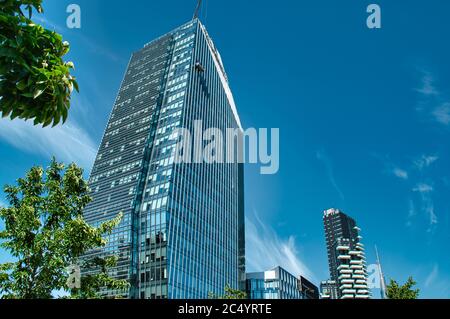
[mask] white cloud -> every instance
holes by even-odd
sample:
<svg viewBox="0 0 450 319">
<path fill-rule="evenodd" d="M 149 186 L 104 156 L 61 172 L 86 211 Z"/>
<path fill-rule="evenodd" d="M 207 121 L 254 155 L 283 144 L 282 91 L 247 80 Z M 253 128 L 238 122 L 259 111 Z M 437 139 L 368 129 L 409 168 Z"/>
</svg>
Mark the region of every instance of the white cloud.
<svg viewBox="0 0 450 319">
<path fill-rule="evenodd" d="M 433 76 L 428 72 L 424 72 L 424 74 L 422 78 L 422 84 L 421 88 L 416 89 L 416 91 L 424 95 L 438 95 L 439 93 L 437 89 L 435 88 L 434 83 L 435 82 Z"/>
<path fill-rule="evenodd" d="M 437 122 L 438 122 L 445 125 L 449 125 L 450 123 L 450 103 L 445 103 L 440 106 L 434 109 L 434 110 L 432 113 L 432 114 Z"/>
<path fill-rule="evenodd" d="M 436 264 L 435 263 L 432 270 L 427 277 L 424 284 L 426 288 L 428 288 L 434 283 L 437 278 L 439 274 L 439 266 Z"/>
<path fill-rule="evenodd" d="M 411 227 L 412 225 L 412 220 L 417 214 L 417 212 L 415 207 L 414 202 L 411 198 L 408 203 L 408 216 L 406 224 L 407 227 Z"/>
<path fill-rule="evenodd" d="M 294 236 L 290 236 L 286 239 L 280 238 L 272 228 L 266 223 L 262 222 L 256 214 L 251 218 L 246 217 L 246 250 L 247 270 L 251 272 L 256 271 L 265 271 L 275 267 L 280 266 L 296 276 L 302 275 L 311 280 L 316 281 L 315 277 L 305 264 L 300 259 Z"/>
<path fill-rule="evenodd" d="M 431 185 L 423 183 L 419 183 L 413 190 L 415 192 L 424 193 L 428 193 L 433 191 L 433 187 Z"/>
<path fill-rule="evenodd" d="M 395 167 L 392 169 L 392 173 L 397 177 L 405 180 L 408 179 L 408 173 L 407 171 L 397 167 Z"/>
<path fill-rule="evenodd" d="M 382 155 L 375 153 L 371 154 L 383 163 L 384 167 L 383 172 L 386 174 L 388 174 L 404 180 L 408 180 L 409 178 L 409 172 L 393 163 L 388 155 Z"/>
<path fill-rule="evenodd" d="M 420 170 L 424 170 L 423 169 L 428 167 L 438 160 L 439 158 L 438 156 L 428 155 L 430 156 L 424 155 L 423 154 L 420 158 L 414 161 L 414 165 Z"/>
<path fill-rule="evenodd" d="M 438 218 L 435 212 L 435 207 L 432 194 L 434 192 L 434 188 L 432 184 L 422 182 L 410 187 L 411 192 L 417 194 L 417 198 L 411 196 L 411 197 L 408 203 L 408 213 L 406 221 L 406 227 L 412 227 L 416 216 L 420 214 L 424 216 L 428 219 L 428 227 L 427 231 L 431 233 L 434 231 L 438 223 Z M 404 180 L 408 180 L 408 184 L 412 183 L 416 183 L 415 181 L 417 177 L 415 173 L 412 169 L 409 172 L 397 166 L 390 161 L 388 156 L 380 156 L 376 154 L 374 155 L 383 161 L 385 166 L 385 172 Z M 412 163 L 412 167 L 420 171 L 436 162 L 440 157 L 433 155 L 423 155 Z"/>
<path fill-rule="evenodd" d="M 416 192 L 420 194 L 421 206 L 421 210 L 426 217 L 428 218 L 429 222 L 429 227 L 427 231 L 431 233 L 434 231 L 438 223 L 438 218 L 435 212 L 434 202 L 431 195 L 434 189 L 431 185 L 424 183 L 419 183 L 414 189 L 413 187 L 413 192 Z"/>
<path fill-rule="evenodd" d="M 425 207 L 424 209 L 429 219 L 430 227 L 428 231 L 431 232 L 433 227 L 438 224 L 438 219 L 436 213 L 435 215 L 434 205 L 432 201 L 429 201 L 429 202 Z"/>
<path fill-rule="evenodd" d="M 0 121 L 0 138 L 11 145 L 23 151 L 30 153 L 48 157 L 54 156 L 59 160 L 69 163 L 74 162 L 81 166 L 86 170 L 90 170 L 96 154 L 96 145 L 85 131 L 74 123 L 67 122 L 66 124 L 60 125 L 53 128 L 49 127 L 43 128 L 40 126 L 34 126 L 32 122 L 18 119 L 12 121 L 8 119 L 4 119 Z"/>
<path fill-rule="evenodd" d="M 425 110 L 435 121 L 446 126 L 450 125 L 450 102 L 446 101 L 442 93 L 435 87 L 434 82 L 435 82 L 434 78 L 430 73 L 425 71 L 422 79 L 422 87 L 415 90 L 423 95 L 423 99 L 419 102 L 420 106 L 416 109 L 421 112 Z"/>
<path fill-rule="evenodd" d="M 434 229 L 435 230 L 438 223 L 438 218 L 435 212 L 434 202 L 429 194 L 422 194 L 422 199 L 421 197 L 422 203 L 422 209 L 423 213 L 428 219 L 428 227 L 427 232 L 430 233 L 434 233 Z"/>
</svg>

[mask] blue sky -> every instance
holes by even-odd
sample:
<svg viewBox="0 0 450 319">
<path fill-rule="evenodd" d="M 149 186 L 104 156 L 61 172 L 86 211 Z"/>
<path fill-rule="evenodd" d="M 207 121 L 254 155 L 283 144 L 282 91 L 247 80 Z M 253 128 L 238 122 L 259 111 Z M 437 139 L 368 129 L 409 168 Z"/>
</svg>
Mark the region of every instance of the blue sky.
<svg viewBox="0 0 450 319">
<path fill-rule="evenodd" d="M 272 176 L 259 176 L 259 166 L 248 166 L 246 170 L 246 198 L 248 271 L 261 270 L 280 264 L 294 273 L 305 273 L 316 282 L 329 278 L 322 222 L 322 210 L 332 207 L 340 208 L 356 219 L 362 229 L 369 263 L 374 263 L 374 244 L 379 248 L 386 277 L 404 281 L 411 274 L 418 282 L 424 298 L 450 298 L 450 259 L 447 246 L 450 239 L 450 142 L 450 84 L 449 1 L 422 1 L 342 1 L 328 0 L 290 1 L 208 0 L 201 17 L 221 53 L 244 127 L 280 128 L 280 172 Z M 178 0 L 152 1 L 98 1 L 76 0 L 82 10 L 82 29 L 70 30 L 65 27 L 65 7 L 74 1 L 44 0 L 45 13 L 36 20 L 62 33 L 72 46 L 70 59 L 74 61 L 81 92 L 75 96 L 68 124 L 54 129 L 39 129 L 20 121 L 0 120 L 0 185 L 12 183 L 34 164 L 45 165 L 53 154 L 65 162 L 75 161 L 89 171 L 131 52 L 190 19 L 195 7 L 195 1 Z M 382 7 L 382 30 L 370 30 L 365 26 L 367 5 L 374 2 Z M 8 259 L 5 253 L 0 252 L 0 262 Z"/>
</svg>

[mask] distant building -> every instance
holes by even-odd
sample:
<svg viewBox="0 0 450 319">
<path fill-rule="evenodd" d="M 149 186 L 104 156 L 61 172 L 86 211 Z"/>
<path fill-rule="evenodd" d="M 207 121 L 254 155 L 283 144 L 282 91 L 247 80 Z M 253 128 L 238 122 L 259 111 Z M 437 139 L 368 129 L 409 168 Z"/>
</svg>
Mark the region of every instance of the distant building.
<svg viewBox="0 0 450 319">
<path fill-rule="evenodd" d="M 246 290 L 249 299 L 318 299 L 318 292 L 318 288 L 309 281 L 303 277 L 297 278 L 281 267 L 277 267 L 267 271 L 263 272 L 246 273 Z M 315 295 L 317 298 L 313 298 Z"/>
<path fill-rule="evenodd" d="M 322 281 L 320 285 L 320 298 L 323 299 L 338 299 L 338 294 L 336 282 L 331 280 L 325 280 L 327 281 Z"/>
<path fill-rule="evenodd" d="M 331 280 L 336 283 L 338 299 L 366 299 L 370 297 L 370 293 L 368 289 L 366 263 L 364 250 L 364 246 L 361 242 L 360 230 L 357 226 L 355 220 L 348 216 L 338 209 L 329 209 L 324 212 L 323 218 L 326 240 L 329 265 Z"/>
<path fill-rule="evenodd" d="M 302 299 L 319 299 L 319 291 L 318 287 L 302 276 L 300 276 L 297 281 L 298 289 L 302 295 Z"/>
</svg>

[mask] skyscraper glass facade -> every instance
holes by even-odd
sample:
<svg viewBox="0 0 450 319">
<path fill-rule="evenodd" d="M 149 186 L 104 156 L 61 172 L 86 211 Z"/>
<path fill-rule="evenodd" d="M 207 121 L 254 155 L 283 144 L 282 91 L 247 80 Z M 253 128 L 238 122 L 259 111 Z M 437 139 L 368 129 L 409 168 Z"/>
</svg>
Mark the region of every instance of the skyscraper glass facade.
<svg viewBox="0 0 450 319">
<path fill-rule="evenodd" d="M 118 264 L 110 271 L 113 277 L 130 280 L 131 290 L 124 292 L 104 290 L 105 295 L 121 295 L 132 298 L 207 298 L 208 293 L 222 294 L 226 285 L 243 289 L 245 274 L 244 213 L 243 200 L 243 163 L 176 163 L 175 154 L 179 137 L 176 132 L 178 128 L 194 129 L 194 122 L 200 120 L 202 130 L 217 128 L 225 132 L 226 128 L 242 129 L 220 56 L 200 20 L 196 19 L 149 43 L 141 50 L 132 55 L 113 109 L 90 176 L 90 186 L 93 192 L 93 201 L 86 209 L 84 214 L 89 223 L 95 225 L 112 218 L 120 212 L 124 214 L 121 224 L 108 238 L 108 244 L 105 248 L 89 252 L 85 258 L 115 254 L 119 257 Z"/>
<path fill-rule="evenodd" d="M 276 267 L 276 268 L 263 272 L 248 273 L 246 276 L 246 287 L 247 297 L 250 299 L 313 299 L 318 298 L 318 288 L 303 277 L 296 278 L 296 277 L 281 267 Z"/>
</svg>

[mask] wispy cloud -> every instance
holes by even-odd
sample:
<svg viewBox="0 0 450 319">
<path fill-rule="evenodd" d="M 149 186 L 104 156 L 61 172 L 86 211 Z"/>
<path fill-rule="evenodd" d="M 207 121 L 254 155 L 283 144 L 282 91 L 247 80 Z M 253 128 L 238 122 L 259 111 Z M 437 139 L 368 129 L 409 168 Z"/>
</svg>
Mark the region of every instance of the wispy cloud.
<svg viewBox="0 0 450 319">
<path fill-rule="evenodd" d="M 437 155 L 426 155 L 424 154 L 417 158 L 410 164 L 406 164 L 407 169 L 403 168 L 398 165 L 393 163 L 388 156 L 381 156 L 375 154 L 375 156 L 382 161 L 385 167 L 384 171 L 388 174 L 404 180 L 408 180 L 413 174 L 412 170 L 415 169 L 421 171 L 427 168 L 440 159 Z"/>
<path fill-rule="evenodd" d="M 422 170 L 430 166 L 439 159 L 439 157 L 435 155 L 422 155 L 420 158 L 414 161 L 414 165 L 417 169 Z"/>
<path fill-rule="evenodd" d="M 392 170 L 392 174 L 397 177 L 401 179 L 407 180 L 409 175 L 407 171 L 397 167 L 394 167 Z"/>
<path fill-rule="evenodd" d="M 435 263 L 420 266 L 420 271 L 422 276 L 424 292 L 426 291 L 431 292 L 435 298 L 447 299 L 450 294 L 450 278 L 447 272 L 440 266 L 438 262 L 433 262 Z"/>
<path fill-rule="evenodd" d="M 437 95 L 440 93 L 439 92 L 434 85 L 435 80 L 433 76 L 432 76 L 430 72 L 424 71 L 423 74 L 421 82 L 421 87 L 416 89 L 416 91 L 422 94 L 428 96 L 432 96 Z"/>
<path fill-rule="evenodd" d="M 428 232 L 433 232 L 438 223 L 438 219 L 436 213 L 435 215 L 434 205 L 432 201 L 430 200 L 426 205 L 424 208 L 425 213 L 428 215 L 429 219 L 429 225 Z"/>
<path fill-rule="evenodd" d="M 80 127 L 74 123 L 69 122 L 63 125 L 60 125 L 54 128 L 47 127 L 35 126 L 29 121 L 26 122 L 18 119 L 12 121 L 8 119 L 2 119 L 0 122 L 0 138 L 9 144 L 23 151 L 33 154 L 50 157 L 55 156 L 60 160 L 67 162 L 75 162 L 87 170 L 90 169 L 95 157 L 96 151 L 96 146 L 87 133 Z"/>
<path fill-rule="evenodd" d="M 385 167 L 384 171 L 386 174 L 394 176 L 403 180 L 408 180 L 409 176 L 409 172 L 405 169 L 400 167 L 392 162 L 388 155 L 385 156 L 374 153 L 373 156 L 381 161 Z"/>
<path fill-rule="evenodd" d="M 431 185 L 424 183 L 420 183 L 412 190 L 415 192 L 424 193 L 428 193 L 433 191 L 433 187 Z"/>
<path fill-rule="evenodd" d="M 423 99 L 419 102 L 420 106 L 416 109 L 422 112 L 424 111 L 435 121 L 443 125 L 448 126 L 450 125 L 450 102 L 445 98 L 445 94 L 436 88 L 434 76 L 429 71 L 423 71 L 421 80 L 422 84 L 421 88 L 415 90 L 420 93 Z"/>
<path fill-rule="evenodd" d="M 338 194 L 342 201 L 346 200 L 345 199 L 344 195 L 337 183 L 334 174 L 332 163 L 329 157 L 325 151 L 323 150 L 317 150 L 316 155 L 317 159 L 323 163 L 326 169 L 329 180 L 332 185 Z"/>
<path fill-rule="evenodd" d="M 419 193 L 420 197 L 422 211 L 428 219 L 429 223 L 427 232 L 433 233 L 438 223 L 438 218 L 435 212 L 435 207 L 434 202 L 432 197 L 432 193 L 434 189 L 431 185 L 424 183 L 419 183 L 413 188 L 413 192 Z"/>
<path fill-rule="evenodd" d="M 284 268 L 295 276 L 302 275 L 312 280 L 317 281 L 313 274 L 307 266 L 300 259 L 295 237 L 290 235 L 288 238 L 280 238 L 274 230 L 268 223 L 262 222 L 255 212 L 252 216 L 246 218 L 246 253 L 247 267 L 249 271 L 264 271 L 279 266 Z"/>
<path fill-rule="evenodd" d="M 432 269 L 432 270 L 427 277 L 424 284 L 426 288 L 429 288 L 436 280 L 439 274 L 439 266 L 436 264 L 435 264 Z"/>
<path fill-rule="evenodd" d="M 449 125 L 450 123 L 450 103 L 447 102 L 437 107 L 432 111 L 432 115 L 433 115 L 436 121 L 444 125 Z"/>
<path fill-rule="evenodd" d="M 434 163 L 440 158 L 436 155 L 422 155 L 408 164 L 403 164 L 409 169 L 404 169 L 393 163 L 388 156 L 383 156 L 376 154 L 373 155 L 382 161 L 385 167 L 384 170 L 386 173 L 406 181 L 409 186 L 410 197 L 408 201 L 408 213 L 406 221 L 406 227 L 412 227 L 415 219 L 420 214 L 427 218 L 427 232 L 433 233 L 438 224 L 438 218 L 436 214 L 433 198 L 434 187 L 432 183 L 423 182 L 423 171 Z"/>
<path fill-rule="evenodd" d="M 406 225 L 407 227 L 411 227 L 413 225 L 412 220 L 417 214 L 416 208 L 415 207 L 414 202 L 411 198 L 408 202 L 408 215 Z"/>
</svg>

